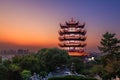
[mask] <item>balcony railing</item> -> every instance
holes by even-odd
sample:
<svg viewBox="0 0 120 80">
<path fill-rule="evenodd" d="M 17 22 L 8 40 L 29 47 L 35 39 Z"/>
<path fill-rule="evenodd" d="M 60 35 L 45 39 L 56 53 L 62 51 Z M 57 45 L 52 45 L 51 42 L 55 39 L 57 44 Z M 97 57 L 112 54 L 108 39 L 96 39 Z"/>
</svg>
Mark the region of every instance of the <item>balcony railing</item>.
<svg viewBox="0 0 120 80">
<path fill-rule="evenodd" d="M 59 46 L 62 47 L 85 47 L 86 45 L 86 43 L 78 43 L 74 44 L 64 43 L 59 43 Z"/>
<path fill-rule="evenodd" d="M 82 34 L 85 35 L 87 31 L 83 29 L 77 30 L 68 30 L 60 29 L 58 32 L 60 35 L 72 33 Z"/>
<path fill-rule="evenodd" d="M 60 35 L 59 40 L 63 41 L 64 40 L 81 40 L 82 41 L 86 40 L 86 37 L 84 36 L 61 36 Z"/>
<path fill-rule="evenodd" d="M 71 52 L 80 52 L 80 53 L 84 52 L 84 49 L 78 49 L 80 50 L 76 49 L 65 49 L 66 51 Z"/>
</svg>

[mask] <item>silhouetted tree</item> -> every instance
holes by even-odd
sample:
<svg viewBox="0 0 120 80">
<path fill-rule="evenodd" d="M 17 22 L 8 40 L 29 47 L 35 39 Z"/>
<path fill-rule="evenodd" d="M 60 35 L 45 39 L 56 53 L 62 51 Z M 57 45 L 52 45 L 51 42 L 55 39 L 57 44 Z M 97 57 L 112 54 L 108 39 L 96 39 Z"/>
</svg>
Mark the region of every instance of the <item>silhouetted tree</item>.
<svg viewBox="0 0 120 80">
<path fill-rule="evenodd" d="M 104 53 L 108 53 L 106 54 L 110 53 L 109 54 L 113 53 L 117 53 L 120 49 L 120 44 L 119 46 L 120 40 L 119 40 L 114 36 L 117 34 L 113 33 L 114 34 L 107 32 L 104 34 L 103 35 L 103 39 L 102 37 L 100 44 L 101 42 L 101 46 L 98 46 L 99 50 Z"/>
<path fill-rule="evenodd" d="M 118 72 L 120 72 L 120 64 L 119 66 L 120 60 L 120 40 L 114 36 L 117 34 L 113 33 L 105 32 L 107 33 L 103 34 L 103 38 L 102 38 L 100 43 L 102 44 L 98 47 L 101 52 L 105 54 L 105 55 L 102 56 L 101 59 L 102 64 L 104 68 L 104 72 L 103 70 L 104 74 L 102 76 L 105 78 L 110 78 L 114 76 L 119 75 Z"/>
</svg>

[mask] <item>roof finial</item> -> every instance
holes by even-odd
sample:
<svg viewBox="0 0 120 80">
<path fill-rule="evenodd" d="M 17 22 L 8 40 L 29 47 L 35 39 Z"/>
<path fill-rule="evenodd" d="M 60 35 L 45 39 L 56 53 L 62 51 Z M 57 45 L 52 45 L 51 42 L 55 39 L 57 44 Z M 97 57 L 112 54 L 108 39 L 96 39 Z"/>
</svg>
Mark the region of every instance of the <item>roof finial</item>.
<svg viewBox="0 0 120 80">
<path fill-rule="evenodd" d="M 73 17 L 71 18 L 71 22 L 74 22 Z"/>
</svg>

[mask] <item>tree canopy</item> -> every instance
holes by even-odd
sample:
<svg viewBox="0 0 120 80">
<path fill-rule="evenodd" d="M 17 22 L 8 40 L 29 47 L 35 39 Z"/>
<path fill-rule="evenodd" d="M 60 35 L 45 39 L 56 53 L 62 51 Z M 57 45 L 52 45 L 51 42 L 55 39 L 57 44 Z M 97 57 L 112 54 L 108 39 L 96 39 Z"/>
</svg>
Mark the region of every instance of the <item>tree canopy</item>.
<svg viewBox="0 0 120 80">
<path fill-rule="evenodd" d="M 119 46 L 120 40 L 115 37 L 116 34 L 115 33 L 105 32 L 107 33 L 103 34 L 103 37 L 100 42 L 101 45 L 99 46 L 98 47 L 101 52 L 106 53 L 115 53 L 119 51 L 120 49 L 120 44 Z"/>
<path fill-rule="evenodd" d="M 115 33 L 105 32 L 107 33 L 103 34 L 103 38 L 102 38 L 100 43 L 102 44 L 98 47 L 100 51 L 104 54 L 101 58 L 101 62 L 103 63 L 101 63 L 103 67 L 103 71 L 102 74 L 105 78 L 105 76 L 109 78 L 113 77 L 117 75 L 118 76 L 120 76 L 120 72 L 119 74 L 120 70 L 120 40 L 114 36 L 117 35 Z"/>
</svg>

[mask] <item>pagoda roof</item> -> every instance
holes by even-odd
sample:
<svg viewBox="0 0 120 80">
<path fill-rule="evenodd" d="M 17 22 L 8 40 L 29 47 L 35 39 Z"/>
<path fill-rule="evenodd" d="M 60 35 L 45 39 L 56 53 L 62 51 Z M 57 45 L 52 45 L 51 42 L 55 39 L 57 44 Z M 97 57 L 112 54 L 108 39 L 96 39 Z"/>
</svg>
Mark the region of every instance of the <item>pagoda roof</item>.
<svg viewBox="0 0 120 80">
<path fill-rule="evenodd" d="M 72 17 L 70 21 L 66 21 L 66 24 L 64 25 L 60 24 L 61 28 L 65 28 L 72 27 L 78 27 L 83 28 L 85 25 L 85 23 L 81 24 L 80 25 L 79 21 L 75 21 Z M 70 25 L 71 25 L 71 26 L 70 27 Z"/>
<path fill-rule="evenodd" d="M 75 28 L 84 28 L 85 25 L 85 23 L 84 24 L 80 24 L 78 23 L 78 24 L 74 24 L 75 26 L 73 26 L 73 27 L 75 27 Z M 61 23 L 60 26 L 61 28 L 69 28 L 70 26 L 67 25 L 62 25 Z M 72 26 L 71 27 L 72 27 Z"/>
<path fill-rule="evenodd" d="M 60 27 L 63 28 L 69 28 L 67 27 L 69 26 L 65 25 L 60 24 Z"/>
<path fill-rule="evenodd" d="M 75 27 L 77 28 L 84 28 L 85 24 L 85 23 L 81 24 L 77 24 L 79 25 Z"/>
<path fill-rule="evenodd" d="M 78 25 L 79 24 L 79 20 L 78 22 L 66 22 L 66 25 Z"/>
<path fill-rule="evenodd" d="M 75 20 L 72 18 L 71 19 L 68 23 L 66 20 L 66 25 L 78 25 L 79 23 L 79 21 L 75 22 L 77 21 L 73 21 Z"/>
</svg>

